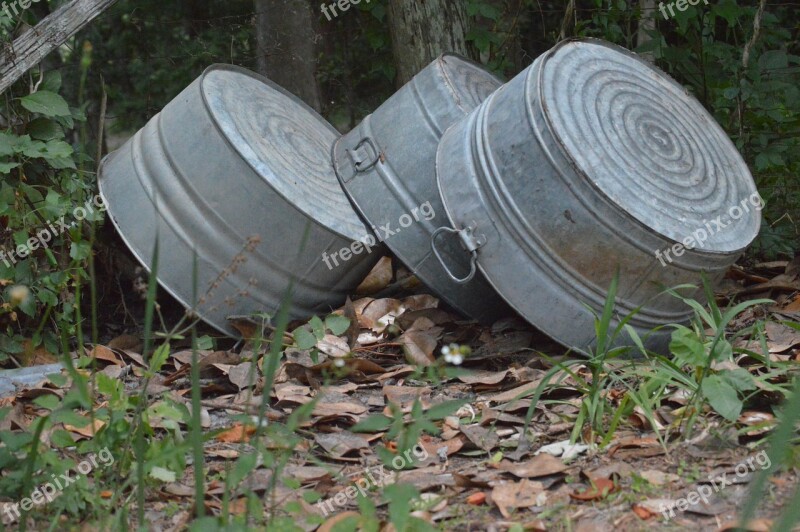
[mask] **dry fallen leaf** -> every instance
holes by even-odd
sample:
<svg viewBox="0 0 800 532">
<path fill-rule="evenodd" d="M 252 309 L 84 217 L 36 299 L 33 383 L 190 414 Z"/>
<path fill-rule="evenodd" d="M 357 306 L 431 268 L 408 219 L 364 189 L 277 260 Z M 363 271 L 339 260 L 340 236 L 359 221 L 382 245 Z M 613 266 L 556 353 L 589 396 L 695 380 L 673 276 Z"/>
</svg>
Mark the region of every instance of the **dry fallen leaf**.
<svg viewBox="0 0 800 532">
<path fill-rule="evenodd" d="M 86 425 L 82 427 L 77 427 L 72 425 L 64 424 L 64 429 L 70 432 L 78 434 L 86 438 L 91 438 L 95 435 L 97 431 L 101 429 L 106 423 L 101 420 L 95 418 L 93 423 L 90 422 Z"/>
<path fill-rule="evenodd" d="M 119 366 L 125 366 L 125 364 L 116 353 L 107 347 L 100 345 L 95 345 L 88 354 L 88 356 L 97 360 L 101 360 Z"/>
<path fill-rule="evenodd" d="M 586 489 L 581 491 L 576 490 L 570 493 L 570 498 L 581 501 L 593 501 L 603 499 L 610 494 L 617 491 L 618 487 L 612 480 L 608 479 L 597 478 L 592 481 L 592 485 Z"/>
<path fill-rule="evenodd" d="M 141 350 L 143 346 L 142 340 L 137 336 L 123 334 L 123 335 L 118 336 L 108 342 L 107 346 L 108 348 L 123 351 L 132 351 L 137 352 Z"/>
<path fill-rule="evenodd" d="M 242 424 L 236 424 L 231 428 L 222 432 L 216 436 L 216 440 L 222 442 L 233 443 L 248 442 L 250 436 L 254 434 L 256 429 L 254 426 L 246 426 Z"/>
<path fill-rule="evenodd" d="M 768 519 L 755 519 L 748 522 L 746 526 L 742 526 L 740 522 L 736 521 L 731 521 L 720 526 L 718 532 L 738 531 L 741 532 L 771 532 L 774 523 Z"/>
<path fill-rule="evenodd" d="M 348 519 L 361 517 L 359 513 L 354 511 L 346 511 L 333 516 L 321 525 L 317 530 L 317 532 L 333 532 L 337 525 Z"/>
<path fill-rule="evenodd" d="M 325 434 L 315 434 L 315 441 L 333 457 L 339 458 L 356 451 L 369 448 L 368 442 L 363 438 L 350 432 L 344 431 Z"/>
<path fill-rule="evenodd" d="M 394 275 L 392 264 L 392 259 L 389 257 L 383 257 L 378 262 L 366 278 L 356 289 L 355 293 L 361 295 L 371 295 L 381 291 L 390 284 Z"/>
<path fill-rule="evenodd" d="M 660 486 L 680 480 L 679 476 L 675 474 L 667 473 L 656 470 L 641 471 L 640 476 L 646 480 L 651 484 L 656 486 Z"/>
<path fill-rule="evenodd" d="M 495 486 L 491 494 L 491 499 L 505 518 L 509 518 L 511 514 L 510 510 L 518 508 L 526 508 L 534 506 L 544 506 L 547 501 L 547 494 L 542 483 L 525 479 L 519 482 L 511 482 Z"/>
<path fill-rule="evenodd" d="M 536 478 L 556 474 L 564 471 L 567 467 L 561 460 L 549 454 L 544 453 L 538 455 L 527 461 L 519 463 L 504 460 L 495 466 L 499 469 L 510 473 L 520 478 Z"/>
<path fill-rule="evenodd" d="M 467 497 L 466 502 L 471 505 L 476 505 L 476 506 L 484 504 L 486 501 L 486 492 L 478 492 L 474 493 Z"/>
</svg>

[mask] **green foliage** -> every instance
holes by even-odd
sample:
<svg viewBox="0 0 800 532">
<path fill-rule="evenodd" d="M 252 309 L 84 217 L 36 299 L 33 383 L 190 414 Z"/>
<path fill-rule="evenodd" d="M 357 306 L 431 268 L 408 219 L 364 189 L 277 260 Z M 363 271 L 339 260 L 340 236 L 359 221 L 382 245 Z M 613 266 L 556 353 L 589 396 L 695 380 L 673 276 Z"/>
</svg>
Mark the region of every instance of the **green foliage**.
<svg viewBox="0 0 800 532">
<path fill-rule="evenodd" d="M 61 75 L 56 71 L 47 73 L 37 84 L 39 89 L 18 99 L 5 99 L 0 105 L 0 114 L 14 118 L 10 127 L 0 133 L 0 213 L 3 229 L 0 239 L 0 284 L 6 287 L 0 307 L 0 361 L 12 356 L 19 363 L 25 363 L 35 348 L 43 343 L 49 353 L 60 353 L 59 336 L 63 333 L 69 336 L 77 334 L 75 292 L 86 280 L 93 224 L 102 220 L 105 207 L 96 195 L 93 174 L 84 170 L 86 157 L 68 142 L 67 132 L 86 119 L 81 109 L 71 108 L 60 95 Z M 14 294 L 26 293 L 17 299 Z"/>
</svg>

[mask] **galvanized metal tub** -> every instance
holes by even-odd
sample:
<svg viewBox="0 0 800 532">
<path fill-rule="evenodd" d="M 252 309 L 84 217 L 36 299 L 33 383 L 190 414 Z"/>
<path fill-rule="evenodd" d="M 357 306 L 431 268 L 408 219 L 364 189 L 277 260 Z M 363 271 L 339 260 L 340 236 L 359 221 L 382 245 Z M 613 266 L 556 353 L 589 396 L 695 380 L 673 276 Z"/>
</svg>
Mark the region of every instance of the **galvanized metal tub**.
<svg viewBox="0 0 800 532">
<path fill-rule="evenodd" d="M 558 45 L 490 97 L 467 118 L 449 130 L 442 139 L 437 156 L 438 183 L 450 222 L 477 248 L 479 268 L 495 288 L 523 317 L 559 342 L 583 350 L 594 345 L 593 312 L 600 315 L 615 271 L 620 271 L 616 321 L 640 308 L 630 323 L 641 336 L 659 326 L 687 321 L 691 311 L 681 300 L 662 293 L 662 289 L 686 283 L 699 284 L 704 270 L 712 281 L 718 280 L 759 233 L 758 193 L 746 164 L 719 125 L 687 91 L 665 74 L 628 51 L 605 42 L 590 39 L 566 41 Z M 646 337 L 649 348 L 667 351 L 671 330 L 664 328 Z M 686 295 L 702 301 L 701 290 Z M 712 220 L 728 224 L 720 230 Z"/>
<path fill-rule="evenodd" d="M 337 141 L 332 152 L 333 163 L 340 181 L 356 209 L 373 228 L 377 235 L 418 278 L 454 308 L 478 320 L 489 322 L 509 309 L 480 274 L 462 284 L 451 278 L 433 255 L 429 242 L 435 230 L 446 223 L 443 205 L 436 185 L 435 164 L 437 146 L 444 132 L 451 126 L 470 112 L 503 83 L 499 79 L 478 65 L 456 55 L 446 54 L 436 59 L 349 133 Z M 436 240 L 439 248 L 452 264 L 457 276 L 468 277 L 470 270 L 469 257 L 465 258 L 457 239 L 444 235 Z"/>
<path fill-rule="evenodd" d="M 304 317 L 342 304 L 373 267 L 382 253 L 352 244 L 371 235 L 350 205 L 335 176 L 328 154 L 339 133 L 304 103 L 265 78 L 234 66 L 216 65 L 209 68 L 121 148 L 104 159 L 99 178 L 100 191 L 116 228 L 135 256 L 148 270 L 152 264 L 154 241 L 159 240 L 158 282 L 188 308 L 196 296 L 199 316 L 220 331 L 236 335 L 224 319 L 229 315 L 276 311 L 292 282 L 291 312 L 294 317 Z M 360 252 L 334 266 L 329 257 L 345 248 L 360 248 Z M 198 269 L 196 292 L 192 273 L 195 253 Z"/>
</svg>

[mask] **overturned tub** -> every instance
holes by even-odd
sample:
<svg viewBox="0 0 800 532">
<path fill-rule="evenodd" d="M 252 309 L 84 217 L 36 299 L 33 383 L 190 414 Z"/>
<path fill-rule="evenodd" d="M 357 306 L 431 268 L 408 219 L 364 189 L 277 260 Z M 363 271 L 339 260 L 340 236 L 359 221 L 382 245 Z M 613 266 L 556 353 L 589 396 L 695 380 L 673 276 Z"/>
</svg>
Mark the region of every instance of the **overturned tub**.
<svg viewBox="0 0 800 532">
<path fill-rule="evenodd" d="M 99 187 L 112 221 L 135 257 L 149 270 L 154 261 L 154 245 L 158 242 L 158 283 L 189 309 L 196 300 L 197 315 L 221 332 L 237 335 L 226 321 L 226 316 L 277 311 L 292 284 L 291 316 L 301 318 L 340 306 L 370 271 L 381 255 L 367 237 L 373 233 L 361 222 L 338 183 L 328 155 L 339 133 L 307 105 L 270 81 L 239 67 L 216 65 L 209 68 L 120 149 L 106 157 L 100 170 Z M 347 255 L 334 265 L 327 257 Z M 197 276 L 192 275 L 196 256 Z"/>
<path fill-rule="evenodd" d="M 748 168 L 725 133 L 694 97 L 661 71 L 626 50 L 598 40 L 572 40 L 561 43 L 540 58 L 444 135 L 437 154 L 438 181 L 449 222 L 476 251 L 478 268 L 505 300 L 530 322 L 561 343 L 580 350 L 590 349 L 595 339 L 593 316 L 601 314 L 611 281 L 619 271 L 615 325 L 632 313 L 629 323 L 654 351 L 667 351 L 671 330 L 663 325 L 688 321 L 692 310 L 680 299 L 663 293 L 664 288 L 687 284 L 700 285 L 702 271 L 717 282 L 759 233 L 761 201 Z M 684 292 L 687 296 L 703 301 L 702 290 Z M 618 344 L 630 341 L 620 336 Z"/>
<path fill-rule="evenodd" d="M 452 307 L 479 321 L 490 322 L 510 310 L 475 268 L 475 264 L 470 256 L 464 256 L 462 242 L 450 232 L 435 230 L 447 223 L 436 181 L 435 159 L 439 141 L 446 130 L 473 110 L 503 83 L 477 64 L 452 54 L 445 54 L 436 59 L 349 133 L 335 143 L 332 156 L 337 175 L 354 206 L 376 233 L 377 237 L 425 284 Z M 449 271 L 442 267 L 430 245 L 433 238 L 437 242 L 436 252 L 446 257 L 451 266 Z"/>
</svg>

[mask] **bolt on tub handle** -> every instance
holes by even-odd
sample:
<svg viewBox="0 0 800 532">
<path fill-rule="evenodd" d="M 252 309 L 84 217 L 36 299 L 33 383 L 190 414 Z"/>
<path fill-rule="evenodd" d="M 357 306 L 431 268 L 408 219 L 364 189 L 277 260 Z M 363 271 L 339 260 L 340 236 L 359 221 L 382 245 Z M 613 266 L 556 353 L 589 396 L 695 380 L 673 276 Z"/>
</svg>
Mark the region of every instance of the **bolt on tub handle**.
<svg viewBox="0 0 800 532">
<path fill-rule="evenodd" d="M 486 237 L 483 235 L 476 236 L 474 232 L 477 228 L 477 224 L 473 222 L 465 228 L 460 230 L 447 227 L 441 227 L 432 233 L 431 242 L 431 249 L 447 274 L 453 281 L 459 284 L 465 284 L 470 282 L 475 276 L 477 272 L 478 249 L 486 244 Z M 465 250 L 469 252 L 471 256 L 470 263 L 470 273 L 464 278 L 460 278 L 453 274 L 443 257 L 440 253 L 436 245 L 436 240 L 439 235 L 445 232 L 458 235 Z"/>
</svg>

